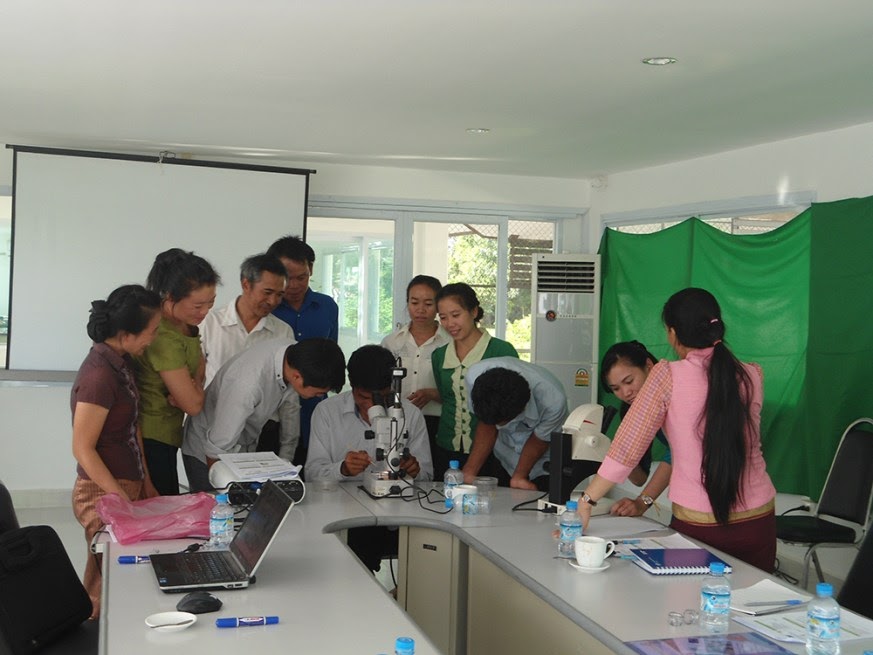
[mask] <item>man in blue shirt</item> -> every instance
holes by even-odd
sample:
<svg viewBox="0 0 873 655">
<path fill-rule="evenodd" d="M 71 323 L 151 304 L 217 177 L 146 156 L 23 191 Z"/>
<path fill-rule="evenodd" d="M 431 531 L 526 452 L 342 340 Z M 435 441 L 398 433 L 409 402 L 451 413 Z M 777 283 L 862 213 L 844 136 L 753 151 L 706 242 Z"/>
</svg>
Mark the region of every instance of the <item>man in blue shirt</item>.
<svg viewBox="0 0 873 655">
<path fill-rule="evenodd" d="M 338 306 L 331 296 L 313 291 L 309 286 L 315 259 L 314 250 L 297 236 L 285 236 L 275 241 L 266 253 L 276 257 L 281 261 L 287 272 L 288 280 L 281 303 L 273 312 L 275 316 L 290 325 L 298 342 L 314 338 L 326 338 L 336 342 L 338 338 Z M 292 463 L 301 465 L 305 463 L 308 449 L 312 413 L 324 396 L 318 396 L 300 401 L 300 441 Z"/>
<path fill-rule="evenodd" d="M 561 383 L 546 369 L 512 357 L 487 358 L 470 367 L 465 377 L 467 388 L 471 390 L 469 398 L 469 408 L 479 419 L 470 455 L 463 469 L 465 480 L 472 483 L 491 450 L 503 468 L 497 475 L 499 485 L 517 488 L 548 490 L 548 475 L 545 465 L 549 457 L 549 444 L 552 432 L 560 430 L 568 415 L 567 400 Z"/>
</svg>

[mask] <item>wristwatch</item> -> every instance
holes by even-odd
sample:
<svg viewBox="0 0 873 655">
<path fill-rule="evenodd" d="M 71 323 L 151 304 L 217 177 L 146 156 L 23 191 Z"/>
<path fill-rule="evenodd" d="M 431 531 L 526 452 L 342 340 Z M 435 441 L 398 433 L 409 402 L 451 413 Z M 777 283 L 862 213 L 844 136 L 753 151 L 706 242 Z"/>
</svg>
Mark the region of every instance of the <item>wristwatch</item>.
<svg viewBox="0 0 873 655">
<path fill-rule="evenodd" d="M 597 505 L 597 502 L 592 499 L 589 495 L 589 494 L 584 492 L 581 497 L 580 499 L 581 501 L 590 505 L 593 507 Z"/>
<path fill-rule="evenodd" d="M 649 495 L 645 494 L 641 494 L 639 497 L 643 502 L 646 507 L 651 507 L 654 503 L 654 499 Z"/>
</svg>

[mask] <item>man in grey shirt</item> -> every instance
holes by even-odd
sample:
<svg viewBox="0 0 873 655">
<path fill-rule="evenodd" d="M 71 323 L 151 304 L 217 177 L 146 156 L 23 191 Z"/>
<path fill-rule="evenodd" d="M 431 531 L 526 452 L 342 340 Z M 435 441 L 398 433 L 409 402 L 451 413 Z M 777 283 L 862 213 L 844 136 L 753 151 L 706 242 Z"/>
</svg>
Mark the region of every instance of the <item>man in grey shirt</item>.
<svg viewBox="0 0 873 655">
<path fill-rule="evenodd" d="M 257 344 L 233 357 L 219 371 L 208 387 L 202 412 L 186 421 L 182 448 L 183 460 L 191 491 L 212 490 L 208 475 L 209 469 L 222 454 L 254 451 L 263 425 L 280 409 L 281 429 L 289 431 L 282 438 L 289 442 L 299 439 L 299 398 L 307 398 L 333 390 L 338 393 L 344 383 L 345 359 L 338 345 L 329 339 L 314 339 L 296 344 L 287 339 L 276 339 Z"/>
</svg>

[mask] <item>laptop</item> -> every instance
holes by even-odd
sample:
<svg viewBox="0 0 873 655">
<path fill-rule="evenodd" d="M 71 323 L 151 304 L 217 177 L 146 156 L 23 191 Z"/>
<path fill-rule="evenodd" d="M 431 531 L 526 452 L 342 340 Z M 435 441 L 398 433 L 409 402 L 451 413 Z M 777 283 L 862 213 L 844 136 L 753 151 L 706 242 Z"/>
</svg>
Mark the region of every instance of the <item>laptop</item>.
<svg viewBox="0 0 873 655">
<path fill-rule="evenodd" d="M 259 495 L 242 525 L 229 546 L 229 550 L 154 554 L 149 557 L 160 588 L 165 592 L 182 592 L 197 589 L 212 589 L 217 588 L 232 589 L 245 588 L 251 583 L 259 566 L 295 502 L 272 481 L 267 481 L 262 487 Z"/>
</svg>

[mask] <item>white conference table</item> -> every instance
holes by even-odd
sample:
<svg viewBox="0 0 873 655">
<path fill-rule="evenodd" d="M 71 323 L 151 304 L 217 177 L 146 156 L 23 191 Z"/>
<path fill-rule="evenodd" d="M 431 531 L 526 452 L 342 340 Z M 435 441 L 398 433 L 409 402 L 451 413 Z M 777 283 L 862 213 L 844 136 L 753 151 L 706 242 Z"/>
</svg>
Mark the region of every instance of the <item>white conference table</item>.
<svg viewBox="0 0 873 655">
<path fill-rule="evenodd" d="M 129 547 L 110 543 L 104 556 L 104 601 L 101 619 L 100 653 L 166 653 L 168 649 L 184 649 L 188 655 L 223 653 L 251 647 L 268 654 L 280 649 L 303 653 L 391 653 L 396 636 L 414 637 L 417 655 L 441 652 L 403 609 L 405 584 L 398 605 L 332 532 L 368 525 L 398 526 L 412 533 L 447 533 L 464 554 L 460 584 L 462 622 L 458 653 L 526 652 L 525 640 L 531 640 L 542 653 L 585 652 L 633 653 L 624 641 L 703 635 L 700 625 L 673 627 L 667 623 L 667 612 L 698 607 L 700 576 L 653 576 L 626 560 L 610 558 L 610 568 L 599 574 L 578 573 L 564 561 L 555 559 L 554 515 L 509 511 L 516 503 L 536 497 L 538 493 L 498 488 L 491 515 L 465 516 L 456 511 L 443 515 L 425 511 L 418 503 L 392 499 L 371 499 L 353 483 L 344 483 L 335 492 L 308 490 L 303 502 L 295 506 L 259 570 L 257 583 L 247 589 L 217 592 L 225 605 L 218 613 L 201 615 L 197 624 L 179 633 L 162 634 L 146 628 L 143 620 L 151 613 L 173 610 L 181 595 L 160 593 L 150 565 L 118 565 L 117 555 L 179 550 L 179 542 L 144 542 Z M 214 627 L 214 617 L 279 615 L 279 625 L 222 630 Z M 730 578 L 733 588 L 746 587 L 768 576 L 760 571 L 724 555 L 735 569 Z M 873 647 L 873 640 L 843 642 L 843 655 L 860 654 Z M 401 575 L 413 579 L 424 572 L 413 556 Z M 801 644 L 780 643 L 796 653 L 805 652 Z M 748 629 L 732 621 L 731 632 L 744 632 Z M 448 599 L 434 596 L 429 603 L 439 606 Z"/>
</svg>

